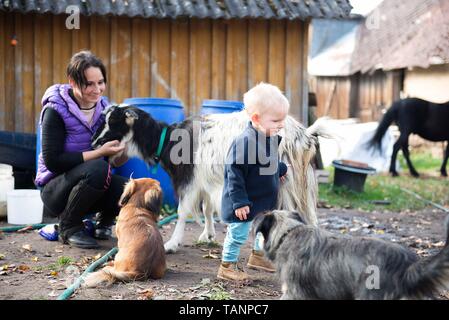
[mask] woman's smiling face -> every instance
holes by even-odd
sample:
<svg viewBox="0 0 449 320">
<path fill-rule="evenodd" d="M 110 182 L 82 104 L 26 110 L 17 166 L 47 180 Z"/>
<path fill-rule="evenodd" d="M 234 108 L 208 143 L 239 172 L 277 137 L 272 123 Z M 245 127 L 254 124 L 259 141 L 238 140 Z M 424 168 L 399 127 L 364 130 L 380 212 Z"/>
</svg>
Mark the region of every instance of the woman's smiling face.
<svg viewBox="0 0 449 320">
<path fill-rule="evenodd" d="M 103 75 L 100 69 L 96 67 L 88 67 L 84 72 L 87 82 L 85 87 L 81 88 L 74 83 L 74 81 L 69 81 L 73 89 L 75 97 L 78 99 L 82 106 L 91 106 L 97 103 L 105 91 L 106 85 Z"/>
</svg>

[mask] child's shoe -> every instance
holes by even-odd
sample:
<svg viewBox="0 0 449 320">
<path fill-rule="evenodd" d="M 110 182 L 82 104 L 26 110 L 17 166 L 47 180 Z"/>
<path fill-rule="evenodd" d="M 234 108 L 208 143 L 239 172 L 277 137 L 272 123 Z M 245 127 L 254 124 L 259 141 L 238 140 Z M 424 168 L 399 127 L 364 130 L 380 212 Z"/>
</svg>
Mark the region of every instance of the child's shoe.
<svg viewBox="0 0 449 320">
<path fill-rule="evenodd" d="M 248 274 L 241 269 L 240 268 L 237 264 L 238 263 L 226 262 L 222 262 L 220 266 L 217 274 L 217 278 L 225 280 L 236 281 L 242 281 L 249 280 L 249 278 Z"/>
<path fill-rule="evenodd" d="M 247 267 L 254 269 L 261 270 L 274 273 L 276 271 L 275 268 L 271 262 L 267 260 L 264 256 L 264 253 L 261 251 L 252 250 L 252 252 L 248 260 Z"/>
</svg>

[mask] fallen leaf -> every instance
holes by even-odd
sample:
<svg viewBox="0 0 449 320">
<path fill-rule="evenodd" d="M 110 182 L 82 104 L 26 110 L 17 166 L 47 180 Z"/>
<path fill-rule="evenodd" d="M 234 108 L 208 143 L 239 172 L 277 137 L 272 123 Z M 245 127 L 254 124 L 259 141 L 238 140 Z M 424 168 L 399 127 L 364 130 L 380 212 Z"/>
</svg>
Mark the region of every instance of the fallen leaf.
<svg viewBox="0 0 449 320">
<path fill-rule="evenodd" d="M 18 271 L 19 270 L 23 272 L 31 270 L 30 269 L 30 267 L 26 265 L 19 265 L 18 267 Z"/>
<path fill-rule="evenodd" d="M 30 244 L 26 244 L 22 246 L 22 248 L 30 252 L 32 252 L 33 251 L 31 245 Z"/>
<path fill-rule="evenodd" d="M 58 272 L 56 271 L 52 271 L 51 270 L 50 275 L 55 277 L 58 276 Z"/>
<path fill-rule="evenodd" d="M 1 266 L 0 270 L 6 271 L 4 270 L 8 270 L 9 266 L 10 265 L 4 264 L 6 265 L 2 265 L 2 268 Z"/>
<path fill-rule="evenodd" d="M 219 259 L 221 258 L 217 255 L 211 253 L 211 251 L 209 251 L 207 255 L 203 255 L 202 257 L 208 259 Z"/>
<path fill-rule="evenodd" d="M 140 295 L 139 300 L 150 300 L 152 299 L 154 295 L 154 291 L 152 289 L 148 288 L 148 289 L 143 290 L 139 290 L 136 292 Z"/>
<path fill-rule="evenodd" d="M 38 262 L 39 260 L 40 259 L 36 256 L 31 259 L 33 262 Z"/>
<path fill-rule="evenodd" d="M 432 245 L 430 246 L 437 247 L 443 247 L 445 246 L 445 242 L 441 241 L 439 242 L 430 244 Z"/>
<path fill-rule="evenodd" d="M 5 259 L 5 255 L 4 254 L 0 254 L 0 260 L 4 260 Z"/>
<path fill-rule="evenodd" d="M 98 253 L 97 255 L 92 258 L 95 260 L 95 261 L 101 258 L 102 257 L 102 253 Z"/>
<path fill-rule="evenodd" d="M 55 297 L 59 296 L 58 292 L 57 294 L 55 290 L 53 290 L 47 295 L 50 297 Z"/>
<path fill-rule="evenodd" d="M 431 225 L 431 222 L 421 219 L 420 218 L 420 222 L 423 224 L 427 225 Z"/>
</svg>

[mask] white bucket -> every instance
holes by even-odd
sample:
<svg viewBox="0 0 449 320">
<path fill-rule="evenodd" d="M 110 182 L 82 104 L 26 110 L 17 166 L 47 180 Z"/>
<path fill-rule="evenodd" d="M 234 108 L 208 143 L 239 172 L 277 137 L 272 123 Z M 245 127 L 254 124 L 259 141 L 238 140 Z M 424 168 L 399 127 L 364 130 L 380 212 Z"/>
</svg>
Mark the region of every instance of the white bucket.
<svg viewBox="0 0 449 320">
<path fill-rule="evenodd" d="M 16 189 L 18 190 L 9 191 L 7 194 L 7 215 L 9 224 L 37 224 L 42 222 L 43 214 L 43 203 L 40 197 L 40 191 L 31 189 Z"/>
<path fill-rule="evenodd" d="M 7 216 L 7 192 L 14 190 L 14 177 L 12 176 L 13 170 L 12 166 L 4 164 L 0 164 L 0 218 L 3 218 Z"/>
</svg>

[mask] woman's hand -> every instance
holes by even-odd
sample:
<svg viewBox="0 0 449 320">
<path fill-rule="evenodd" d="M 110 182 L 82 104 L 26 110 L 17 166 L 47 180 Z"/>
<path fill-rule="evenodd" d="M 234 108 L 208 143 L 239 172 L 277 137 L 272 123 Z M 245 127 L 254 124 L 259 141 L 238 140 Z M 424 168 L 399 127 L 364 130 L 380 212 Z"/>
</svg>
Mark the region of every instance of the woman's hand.
<svg viewBox="0 0 449 320">
<path fill-rule="evenodd" d="M 117 154 L 125 149 L 125 145 L 121 146 L 119 141 L 118 140 L 115 140 L 107 142 L 98 149 L 97 149 L 101 156 L 106 157 L 112 156 Z"/>
<path fill-rule="evenodd" d="M 96 150 L 88 151 L 82 153 L 84 162 L 85 161 L 87 161 L 104 157 L 107 157 L 115 155 L 121 152 L 125 149 L 125 146 L 120 146 L 120 144 L 118 140 L 113 140 L 115 141 L 110 141 L 106 143 L 102 146 Z"/>
<path fill-rule="evenodd" d="M 239 208 L 235 210 L 235 215 L 241 220 L 247 220 L 247 215 L 249 214 L 250 210 L 249 206 L 246 206 Z"/>
</svg>

